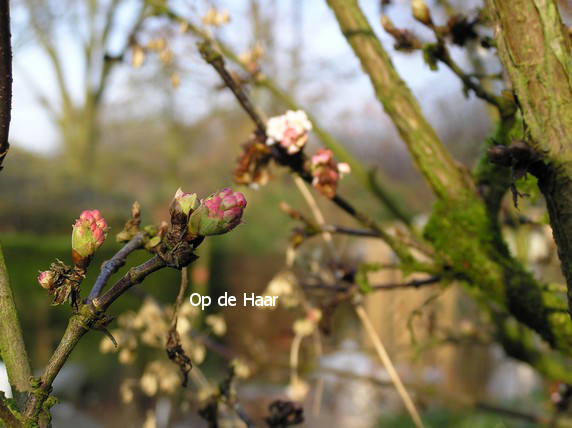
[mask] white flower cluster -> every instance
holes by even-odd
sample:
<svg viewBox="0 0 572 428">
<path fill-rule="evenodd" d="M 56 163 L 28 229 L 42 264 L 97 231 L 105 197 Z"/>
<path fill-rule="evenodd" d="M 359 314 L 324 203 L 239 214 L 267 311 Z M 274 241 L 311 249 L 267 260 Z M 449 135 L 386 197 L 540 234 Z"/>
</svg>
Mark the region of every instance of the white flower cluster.
<svg viewBox="0 0 572 428">
<path fill-rule="evenodd" d="M 287 150 L 288 154 L 294 154 L 300 151 L 306 143 L 308 139 L 308 131 L 312 130 L 312 125 L 304 111 L 300 110 L 295 111 L 287 110 L 286 114 L 270 118 L 268 121 L 266 132 L 267 136 L 266 145 L 271 145 L 278 143 Z"/>
</svg>

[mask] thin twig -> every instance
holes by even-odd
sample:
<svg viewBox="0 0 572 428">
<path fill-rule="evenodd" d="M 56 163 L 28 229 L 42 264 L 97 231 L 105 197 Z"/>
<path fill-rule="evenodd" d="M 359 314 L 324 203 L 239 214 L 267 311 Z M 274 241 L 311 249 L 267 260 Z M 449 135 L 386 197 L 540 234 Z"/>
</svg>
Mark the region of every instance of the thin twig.
<svg viewBox="0 0 572 428">
<path fill-rule="evenodd" d="M 291 345 L 289 363 L 290 361 L 290 382 L 293 384 L 298 382 L 298 369 L 299 353 L 300 347 L 303 337 L 302 335 L 296 334 L 293 339 Z"/>
<path fill-rule="evenodd" d="M 294 176 L 294 181 L 297 187 L 305 200 L 318 224 L 321 228 L 326 223 L 325 218 L 318 205 L 311 193 L 306 186 L 306 183 L 298 176 Z M 333 243 L 333 239 L 331 233 L 325 231 L 322 235 L 330 254 L 333 259 L 337 259 L 336 249 Z"/>
<path fill-rule="evenodd" d="M 451 56 L 448 48 L 443 40 L 439 37 L 438 48 L 438 59 L 442 61 L 463 83 L 466 87 L 474 92 L 476 96 L 492 105 L 496 106 L 503 117 L 507 117 L 513 115 L 515 111 L 515 106 L 507 100 L 501 96 L 495 95 L 489 92 L 481 85 L 474 81 L 471 75 L 464 72 Z"/>
<path fill-rule="evenodd" d="M 188 374 L 192 367 L 191 359 L 187 356 L 183 348 L 180 340 L 180 336 L 177 330 L 178 317 L 180 308 L 183 302 L 187 287 L 188 287 L 188 278 L 187 269 L 185 266 L 181 272 L 181 283 L 179 293 L 173 309 L 172 319 L 169 327 L 165 349 L 170 360 L 178 366 L 183 376 L 182 386 L 186 388 L 188 380 Z"/>
<path fill-rule="evenodd" d="M 428 278 L 422 279 L 414 279 L 410 281 L 403 283 L 398 283 L 377 285 L 373 285 L 371 289 L 378 291 L 399 289 L 402 288 L 419 288 L 423 286 L 432 285 L 437 283 L 441 280 L 441 276 L 433 276 Z"/>
<path fill-rule="evenodd" d="M 513 102 L 500 96 L 494 94 L 488 91 L 480 84 L 474 81 L 475 73 L 466 73 L 461 68 L 453 59 L 448 48 L 440 28 L 431 22 L 425 25 L 433 31 L 437 41 L 437 48 L 435 52 L 437 58 L 447 66 L 463 83 L 465 87 L 473 91 L 477 97 L 498 108 L 499 113 L 503 117 L 509 117 L 515 114 L 516 108 Z"/>
<path fill-rule="evenodd" d="M 357 229 L 347 227 L 343 226 L 333 225 L 323 225 L 321 229 L 324 232 L 339 234 L 351 235 L 354 236 L 362 237 L 381 238 L 377 232 L 371 230 Z"/>
<path fill-rule="evenodd" d="M 415 279 L 405 282 L 391 283 L 376 285 L 372 285 L 371 288 L 375 291 L 386 291 L 407 288 L 418 288 L 438 283 L 442 278 L 439 276 L 433 276 L 423 279 Z M 338 292 L 346 292 L 352 289 L 352 288 L 357 290 L 356 284 L 343 285 L 331 284 L 325 284 L 319 283 L 315 284 L 309 283 L 300 285 L 303 289 L 320 289 Z"/>
<path fill-rule="evenodd" d="M 423 428 L 424 426 L 419 414 L 409 394 L 403 384 L 400 377 L 387 353 L 383 344 L 372 324 L 366 312 L 361 304 L 355 304 L 355 310 L 357 315 L 365 329 L 368 336 L 372 342 L 386 370 L 412 419 L 417 428 Z"/>
<path fill-rule="evenodd" d="M 186 267 L 181 270 L 181 283 L 180 288 L 173 310 L 173 314 L 171 322 L 171 328 L 176 328 L 178 316 L 179 311 L 184 299 L 185 294 L 188 287 L 188 270 Z"/>
<path fill-rule="evenodd" d="M 309 230 L 309 233 L 315 234 L 320 233 L 334 233 L 365 237 L 380 238 L 380 235 L 374 231 L 366 229 L 356 229 L 343 226 L 325 224 L 319 225 L 315 223 L 306 217 L 299 211 L 284 202 L 280 202 L 280 209 L 289 216 L 295 220 L 303 222 Z"/>
<path fill-rule="evenodd" d="M 266 131 L 266 119 L 261 111 L 255 107 L 247 93 L 244 90 L 242 86 L 227 70 L 222 55 L 214 49 L 209 41 L 205 41 L 199 45 L 200 52 L 204 60 L 212 66 L 223 80 L 225 84 L 233 93 L 241 105 L 256 125 L 259 132 L 265 135 Z"/>
<path fill-rule="evenodd" d="M 129 242 L 110 259 L 103 264 L 99 275 L 96 280 L 88 297 L 88 301 L 92 301 L 94 299 L 99 297 L 109 278 L 123 266 L 125 265 L 127 258 L 130 254 L 144 245 L 144 232 L 139 232 Z"/>
<path fill-rule="evenodd" d="M 239 418 L 246 424 L 247 428 L 255 428 L 255 426 L 251 419 L 246 412 L 238 400 L 234 400 L 234 401 L 231 405 L 231 406 Z"/>
<path fill-rule="evenodd" d="M 219 403 L 223 403 L 230 407 L 242 421 L 246 424 L 247 428 L 255 428 L 254 424 L 240 403 L 237 396 L 234 386 L 236 375 L 233 367 L 229 366 L 228 376 L 219 383 L 218 391 L 212 394 L 211 398 L 205 407 L 198 412 L 208 422 L 210 427 L 218 427 Z"/>
<path fill-rule="evenodd" d="M 142 282 L 145 277 L 156 271 L 166 267 L 165 262 L 157 255 L 139 266 L 132 268 L 102 296 L 94 300 L 93 303 L 98 309 L 105 310 L 122 294 L 133 286 Z"/>
<path fill-rule="evenodd" d="M 325 382 L 324 376 L 319 373 L 318 372 L 312 408 L 312 414 L 315 416 L 319 416 L 320 412 Z M 314 347 L 316 354 L 316 360 L 318 361 L 322 358 L 323 354 L 323 349 L 320 330 L 319 328 L 315 328 L 312 335 L 313 339 Z"/>
<path fill-rule="evenodd" d="M 315 223 L 302 214 L 301 212 L 295 209 L 285 202 L 281 202 L 279 205 L 280 210 L 292 218 L 292 219 L 300 221 L 305 224 L 308 229 L 313 230 L 317 230 L 321 228 Z"/>
</svg>

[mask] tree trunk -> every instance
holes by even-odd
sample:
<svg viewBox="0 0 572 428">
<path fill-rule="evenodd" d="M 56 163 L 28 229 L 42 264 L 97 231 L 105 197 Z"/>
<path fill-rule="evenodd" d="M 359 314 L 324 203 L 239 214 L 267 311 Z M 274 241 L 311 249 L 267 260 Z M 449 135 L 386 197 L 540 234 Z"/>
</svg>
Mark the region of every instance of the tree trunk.
<svg viewBox="0 0 572 428">
<path fill-rule="evenodd" d="M 542 160 L 546 166 L 536 173 L 539 179 L 539 187 L 545 197 L 554 237 L 558 247 L 558 252 L 568 287 L 568 306 L 572 308 L 572 125 L 572 47 L 568 30 L 562 23 L 557 4 L 554 0 L 487 0 L 494 25 L 498 48 L 501 59 L 509 75 L 530 136 L 527 142 Z"/>
</svg>

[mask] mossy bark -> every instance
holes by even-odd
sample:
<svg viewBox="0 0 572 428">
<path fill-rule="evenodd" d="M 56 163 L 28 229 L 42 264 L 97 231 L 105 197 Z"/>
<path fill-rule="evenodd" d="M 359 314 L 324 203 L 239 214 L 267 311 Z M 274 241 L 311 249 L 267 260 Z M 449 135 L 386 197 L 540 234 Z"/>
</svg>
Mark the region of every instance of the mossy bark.
<svg viewBox="0 0 572 428">
<path fill-rule="evenodd" d="M 24 405 L 31 387 L 31 383 L 32 371 L 25 347 L 11 288 L 1 245 L 0 246 L 0 313 L 2 317 L 0 324 L 0 356 L 6 366 L 9 379 L 15 397 L 21 409 Z"/>
<path fill-rule="evenodd" d="M 448 266 L 452 274 L 463 279 L 486 296 L 491 302 L 537 333 L 554 348 L 562 351 L 568 355 L 572 355 L 572 331 L 567 312 L 566 301 L 551 291 L 545 289 L 509 254 L 508 250 L 498 235 L 496 227 L 489 220 L 485 204 L 470 194 L 463 198 L 446 202 L 440 201 L 436 204 L 432 217 L 425 231 L 426 238 L 435 246 L 437 257 L 441 258 L 440 263 Z"/>
<path fill-rule="evenodd" d="M 488 0 L 487 2 L 494 25 L 500 57 L 511 79 L 530 137 L 529 144 L 543 158 L 546 168 L 539 176 L 539 187 L 546 199 L 551 224 L 568 289 L 569 309 L 572 307 L 572 46 L 569 34 L 561 19 L 556 1 L 552 0 Z"/>
</svg>

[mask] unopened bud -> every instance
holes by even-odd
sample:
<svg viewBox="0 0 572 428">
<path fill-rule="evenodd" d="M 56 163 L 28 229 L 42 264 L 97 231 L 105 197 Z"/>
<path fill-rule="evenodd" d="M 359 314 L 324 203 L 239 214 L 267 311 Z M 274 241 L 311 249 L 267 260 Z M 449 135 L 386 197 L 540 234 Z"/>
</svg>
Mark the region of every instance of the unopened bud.
<svg viewBox="0 0 572 428">
<path fill-rule="evenodd" d="M 240 224 L 243 213 L 246 206 L 247 202 L 243 194 L 239 192 L 233 192 L 230 188 L 226 188 L 214 194 L 203 200 L 201 204 L 191 215 L 189 219 L 188 228 L 189 233 L 194 237 L 224 234 Z"/>
<path fill-rule="evenodd" d="M 104 242 L 108 229 L 107 223 L 103 218 L 98 210 L 87 210 L 82 212 L 80 216 L 73 225 L 72 240 L 72 255 L 75 263 L 79 264 L 89 259 Z"/>
<path fill-rule="evenodd" d="M 55 275 L 52 271 L 48 270 L 49 271 L 43 271 L 39 273 L 38 280 L 39 284 L 45 289 L 48 290 L 52 290 L 55 286 Z"/>
<path fill-rule="evenodd" d="M 420 22 L 426 25 L 432 25 L 432 19 L 428 8 L 424 0 L 412 0 L 411 6 L 413 17 Z"/>
</svg>

